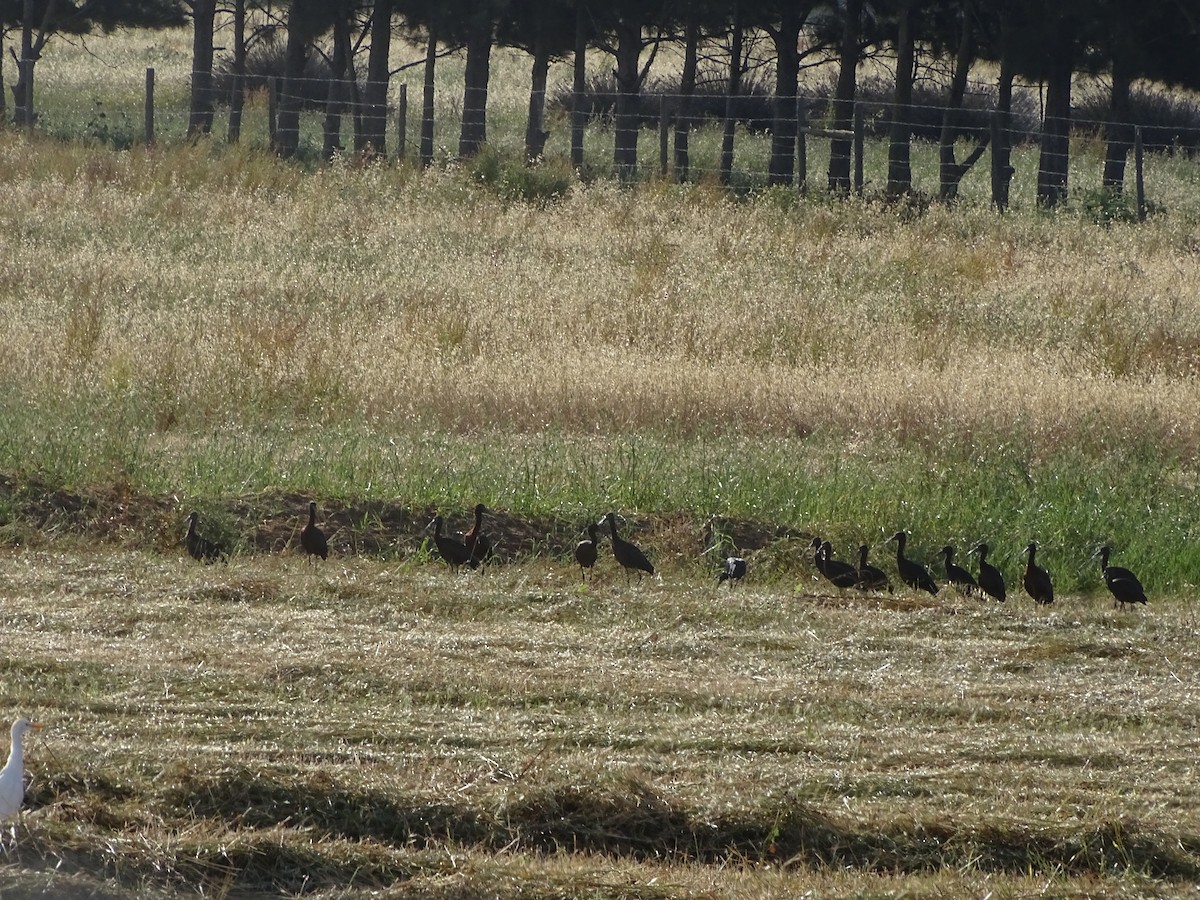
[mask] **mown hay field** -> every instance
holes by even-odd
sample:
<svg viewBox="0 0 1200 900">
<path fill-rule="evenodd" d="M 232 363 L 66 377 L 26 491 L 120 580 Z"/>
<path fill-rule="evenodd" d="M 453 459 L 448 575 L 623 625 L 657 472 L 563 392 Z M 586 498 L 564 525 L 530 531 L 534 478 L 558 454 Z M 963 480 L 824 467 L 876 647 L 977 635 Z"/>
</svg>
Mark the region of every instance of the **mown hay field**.
<svg viewBox="0 0 1200 900">
<path fill-rule="evenodd" d="M 81 896 L 179 892 L 434 897 L 920 895 L 1167 896 L 1188 891 L 1200 872 L 1196 811 L 1197 624 L 1190 602 L 1160 599 L 1133 614 L 1074 597 L 1045 610 L 1013 597 L 1003 606 L 952 597 L 830 595 L 806 572 L 784 587 L 748 583 L 731 591 L 692 579 L 648 579 L 629 587 L 606 557 L 586 590 L 566 565 L 529 562 L 459 577 L 432 566 L 396 566 L 358 557 L 314 566 L 291 554 L 207 567 L 153 553 L 75 550 L 12 553 L 2 575 L 7 706 L 36 711 L 47 726 L 30 745 L 31 811 L 0 875 L 9 885 L 79 890 Z"/>
<path fill-rule="evenodd" d="M 766 191 L 735 199 L 716 186 L 582 184 L 552 167 L 527 175 L 496 159 L 427 171 L 341 160 L 315 171 L 216 143 L 123 151 L 2 132 L 0 391 L 0 609 L 4 711 L 34 714 L 48 726 L 30 743 L 31 809 L 0 874 L 10 888 L 98 895 L 185 893 L 456 896 L 1169 895 L 1187 892 L 1200 870 L 1195 771 L 1197 520 L 1200 169 L 1188 159 L 1154 159 L 1149 191 L 1160 211 L 1143 225 L 1097 222 L 1082 196 L 1057 215 L 1020 207 L 1002 218 L 978 202 L 928 210 Z M 828 535 L 843 558 L 862 541 L 892 574 L 884 537 L 912 530 L 911 554 L 928 563 L 940 545 L 989 540 L 1014 596 L 1003 606 L 952 595 L 830 593 L 802 551 L 812 532 Z M 494 571 L 454 577 L 431 556 L 422 526 L 439 509 L 456 518 L 480 500 L 497 512 L 490 527 L 510 535 Z M 612 507 L 660 571 L 629 586 L 604 551 L 596 583 L 582 589 L 566 554 L 584 525 Z M 1148 586 L 1148 607 L 1113 611 L 1090 553 L 1106 540 Z M 700 531 L 714 515 L 752 562 L 747 585 L 718 591 Z M 183 519 L 191 508 L 235 551 L 229 566 L 200 567 L 182 554 Z M 1020 549 L 1032 539 L 1055 577 L 1059 602 L 1037 609 L 1019 592 Z M 317 497 L 335 549 L 327 565 L 308 565 L 294 549 L 306 498 Z M 561 183 L 559 195 L 526 201 L 519 186 Z M 1099 169 L 1097 148 L 1080 141 L 1077 165 Z"/>
</svg>

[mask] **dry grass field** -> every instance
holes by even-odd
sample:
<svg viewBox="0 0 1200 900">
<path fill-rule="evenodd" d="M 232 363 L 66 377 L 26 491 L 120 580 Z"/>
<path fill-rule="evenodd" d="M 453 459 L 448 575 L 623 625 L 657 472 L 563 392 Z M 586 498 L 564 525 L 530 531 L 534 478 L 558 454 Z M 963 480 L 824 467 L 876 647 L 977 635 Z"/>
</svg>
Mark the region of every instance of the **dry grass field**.
<svg viewBox="0 0 1200 900">
<path fill-rule="evenodd" d="M 406 567 L 353 558 L 316 567 L 288 554 L 205 568 L 158 554 L 72 549 L 12 553 L 0 578 L 5 634 L 5 705 L 36 711 L 48 727 L 31 744 L 32 810 L 0 876 L 5 884 L 76 889 L 80 896 L 179 892 L 454 897 L 683 896 L 1024 896 L 1169 895 L 1186 892 L 1200 874 L 1196 619 L 1190 603 L 1173 598 L 1130 614 L 1071 598 L 1043 611 L 1024 598 L 1001 607 L 955 597 L 830 596 L 805 572 L 787 589 L 749 583 L 731 591 L 693 580 L 649 579 L 628 588 L 607 556 L 586 591 L 567 566 L 533 562 L 457 578 L 440 567 Z"/>
<path fill-rule="evenodd" d="M 1159 212 L 1143 225 L 1097 222 L 1081 196 L 1052 216 L 1020 204 L 1002 218 L 976 200 L 930 210 L 765 191 L 734 198 L 715 185 L 581 183 L 553 167 L 516 175 L 498 158 L 428 170 L 342 161 L 314 170 L 218 143 L 123 151 L 0 131 L 0 305 L 0 714 L 33 714 L 47 726 L 29 743 L 30 809 L 0 867 L 0 895 L 420 897 L 1177 896 L 1200 880 L 1196 587 L 1200 577 L 1200 165 L 1185 159 L 1153 159 L 1148 190 Z M 1002 607 L 955 595 L 830 593 L 803 549 L 813 532 L 829 536 L 843 559 L 860 541 L 893 574 L 886 536 L 911 530 L 910 555 L 930 564 L 937 546 L 989 540 L 1012 595 Z M 486 501 L 502 561 L 489 572 L 455 576 L 432 557 L 424 526 L 438 510 L 464 529 L 466 509 Z M 659 572 L 628 586 L 604 546 L 595 584 L 582 588 L 567 553 L 585 525 L 614 508 Z M 1146 582 L 1149 606 L 1113 611 L 1090 554 L 1103 541 Z M 718 590 L 700 532 L 711 515 L 752 564 L 746 585 Z M 1019 591 L 1020 549 L 1032 538 L 1056 580 L 1058 603 L 1037 608 Z M 188 510 L 234 551 L 229 565 L 200 566 L 182 552 Z M 317 498 L 334 553 L 320 566 L 299 557 L 296 538 L 308 497 Z M 147 46 L 118 35 L 122 63 L 89 44 L 114 69 L 179 60 L 178 35 Z M 559 196 L 523 200 L 510 178 L 565 184 Z M 70 81 L 80 60 L 47 57 L 38 72 Z M 1098 148 L 1079 142 L 1080 177 L 1099 171 Z M 1034 163 L 1020 151 L 1018 185 Z"/>
</svg>

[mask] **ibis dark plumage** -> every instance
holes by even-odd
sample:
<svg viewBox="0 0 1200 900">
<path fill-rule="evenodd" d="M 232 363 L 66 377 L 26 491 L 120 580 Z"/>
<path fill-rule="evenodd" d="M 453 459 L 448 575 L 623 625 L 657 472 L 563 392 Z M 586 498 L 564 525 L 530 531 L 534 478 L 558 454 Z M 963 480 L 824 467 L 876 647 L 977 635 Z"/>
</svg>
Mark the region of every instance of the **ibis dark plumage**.
<svg viewBox="0 0 1200 900">
<path fill-rule="evenodd" d="M 434 528 L 434 543 L 439 554 L 452 570 L 457 571 L 464 565 L 469 565 L 473 568 L 479 564 L 473 559 L 470 550 L 464 542 L 444 533 L 444 521 L 442 515 L 437 515 L 432 521 L 430 527 Z"/>
<path fill-rule="evenodd" d="M 227 553 L 223 546 L 216 542 L 199 535 L 197 528 L 199 516 L 198 511 L 192 511 L 188 517 L 188 527 L 184 542 L 188 554 L 198 561 L 209 563 L 222 559 L 227 560 Z"/>
<path fill-rule="evenodd" d="M 896 559 L 898 572 L 902 580 L 912 588 L 926 591 L 933 595 L 937 595 L 938 587 L 926 568 L 921 564 L 906 558 L 905 554 L 907 539 L 907 534 L 903 531 L 898 531 L 888 540 L 896 542 Z"/>
<path fill-rule="evenodd" d="M 819 569 L 826 579 L 837 588 L 846 588 L 855 586 L 859 580 L 857 568 L 845 562 L 833 559 L 831 543 L 827 541 L 822 541 L 818 553 L 820 558 Z"/>
<path fill-rule="evenodd" d="M 316 523 L 317 501 L 309 501 L 309 517 L 308 522 L 301 531 L 300 536 L 301 546 L 307 556 L 312 557 L 319 557 L 324 560 L 328 554 L 328 546 L 326 536 L 322 530 Z"/>
<path fill-rule="evenodd" d="M 482 516 L 489 511 L 483 503 L 475 505 L 474 512 L 474 522 L 472 527 L 464 536 L 464 542 L 470 551 L 472 559 L 478 564 L 485 564 L 491 560 L 494 550 L 492 542 L 482 529 Z"/>
<path fill-rule="evenodd" d="M 747 563 L 746 559 L 742 557 L 730 556 L 725 561 L 722 570 L 718 573 L 717 578 L 718 583 L 729 582 L 732 589 L 741 579 L 745 577 L 747 570 Z"/>
<path fill-rule="evenodd" d="M 971 549 L 968 553 L 977 553 L 979 558 L 979 568 L 978 585 L 983 592 L 1000 602 L 1004 602 L 1006 598 L 1006 587 L 1002 573 L 993 565 L 986 560 L 990 549 L 987 544 L 981 542 Z"/>
<path fill-rule="evenodd" d="M 1023 585 L 1026 592 L 1035 602 L 1044 605 L 1048 605 L 1054 602 L 1053 586 L 1049 574 L 1042 568 L 1037 565 L 1035 560 L 1037 547 L 1035 542 L 1031 542 L 1026 546 L 1027 564 L 1023 578 Z"/>
<path fill-rule="evenodd" d="M 884 572 L 878 568 L 871 565 L 867 562 L 869 549 L 868 545 L 864 544 L 859 547 L 858 579 L 857 586 L 863 590 L 885 590 L 890 593 L 894 592 L 890 580 Z"/>
<path fill-rule="evenodd" d="M 654 574 L 654 568 L 641 549 L 634 544 L 619 537 L 615 513 L 609 511 L 599 524 L 606 523 L 609 528 L 614 557 L 625 571 L 627 576 L 632 570 L 641 573 Z"/>
<path fill-rule="evenodd" d="M 1127 568 L 1107 565 L 1111 550 L 1109 546 L 1101 546 L 1093 556 L 1100 558 L 1102 571 L 1106 585 L 1114 598 L 1114 607 L 1119 603 L 1123 610 L 1127 604 L 1147 603 L 1144 589 L 1137 577 Z"/>
<path fill-rule="evenodd" d="M 574 550 L 574 557 L 581 569 L 581 580 L 586 584 L 587 572 L 593 568 L 597 560 L 598 555 L 599 533 L 598 525 L 592 522 L 587 528 L 588 538 L 578 542 Z"/>
<path fill-rule="evenodd" d="M 946 545 L 940 550 L 940 555 L 944 557 L 945 572 L 947 581 L 957 590 L 964 595 L 970 595 L 977 598 L 981 597 L 979 586 L 970 572 L 953 562 L 955 548 L 951 545 Z"/>
</svg>

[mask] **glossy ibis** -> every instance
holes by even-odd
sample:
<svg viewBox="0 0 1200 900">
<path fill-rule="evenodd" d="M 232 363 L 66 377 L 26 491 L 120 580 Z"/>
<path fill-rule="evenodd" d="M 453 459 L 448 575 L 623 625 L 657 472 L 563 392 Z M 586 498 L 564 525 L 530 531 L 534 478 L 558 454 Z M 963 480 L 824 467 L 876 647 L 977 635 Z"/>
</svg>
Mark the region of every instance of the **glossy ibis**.
<svg viewBox="0 0 1200 900">
<path fill-rule="evenodd" d="M 819 568 L 827 580 L 837 588 L 846 588 L 855 586 L 859 580 L 857 568 L 845 562 L 839 561 L 832 558 L 832 549 L 829 541 L 822 541 L 819 552 L 821 563 Z"/>
<path fill-rule="evenodd" d="M 1034 542 L 1030 542 L 1025 551 L 1028 557 L 1023 579 L 1023 585 L 1026 592 L 1036 603 L 1047 605 L 1054 603 L 1053 587 L 1049 574 L 1035 563 L 1037 546 Z"/>
<path fill-rule="evenodd" d="M 632 543 L 621 539 L 618 535 L 615 513 L 609 512 L 598 524 L 607 523 L 610 529 L 611 542 L 615 559 L 624 569 L 628 578 L 630 571 L 639 571 L 639 576 L 643 572 L 654 575 L 654 568 L 639 547 Z"/>
<path fill-rule="evenodd" d="M 856 586 L 863 590 L 886 590 L 890 593 L 894 592 L 889 578 L 883 571 L 867 563 L 868 553 L 868 545 L 864 544 L 859 547 L 858 581 Z"/>
<path fill-rule="evenodd" d="M 940 555 L 944 557 L 945 570 L 947 582 L 962 594 L 982 598 L 979 586 L 970 572 L 953 562 L 955 548 L 951 545 L 946 545 L 940 550 Z"/>
<path fill-rule="evenodd" d="M 587 571 L 593 568 L 597 560 L 598 555 L 599 531 L 597 524 L 591 523 L 587 527 L 588 538 L 578 542 L 574 550 L 574 557 L 581 569 L 581 582 L 586 583 Z"/>
<path fill-rule="evenodd" d="M 898 531 L 888 540 L 896 542 L 896 559 L 898 572 L 902 580 L 912 588 L 926 591 L 934 595 L 938 592 L 938 587 L 928 571 L 923 565 L 906 558 L 905 554 L 907 535 L 905 531 Z"/>
<path fill-rule="evenodd" d="M 977 553 L 979 558 L 979 568 L 978 585 L 983 592 L 1000 602 L 1004 602 L 1006 598 L 1006 586 L 1001 572 L 994 566 L 986 561 L 990 549 L 987 544 L 981 542 L 971 549 L 968 553 Z"/>
<path fill-rule="evenodd" d="M 1137 577 L 1129 570 L 1123 567 L 1109 566 L 1108 561 L 1111 551 L 1110 547 L 1102 545 L 1092 557 L 1100 557 L 1102 571 L 1106 585 L 1114 598 L 1114 607 L 1119 603 L 1123 610 L 1127 604 L 1146 604 L 1147 600 L 1143 587 Z"/>
<path fill-rule="evenodd" d="M 200 562 L 211 563 L 219 559 L 227 559 L 227 554 L 223 546 L 200 535 L 197 530 L 199 514 L 193 510 L 188 517 L 188 529 L 184 539 L 185 547 L 189 555 Z"/>
<path fill-rule="evenodd" d="M 470 550 L 464 542 L 444 533 L 444 522 L 443 518 L 439 513 L 429 525 L 434 529 L 434 543 L 439 554 L 453 571 L 458 571 L 464 564 L 474 568 L 479 564 L 472 556 Z"/>
<path fill-rule="evenodd" d="M 722 570 L 718 573 L 717 578 L 718 583 L 729 581 L 731 589 L 738 582 L 745 577 L 747 570 L 747 563 L 746 559 L 742 557 L 730 556 L 725 561 Z"/>
<path fill-rule="evenodd" d="M 18 819 L 25 793 L 24 770 L 24 752 L 23 743 L 25 735 L 31 730 L 39 729 L 41 726 L 24 718 L 18 718 L 13 724 L 10 731 L 11 739 L 10 753 L 7 762 L 0 770 L 0 821 Z M 11 836 L 14 844 L 16 840 L 16 821 L 11 825 Z"/>
<path fill-rule="evenodd" d="M 319 557 L 323 560 L 328 558 L 328 546 L 325 534 L 316 524 L 316 517 L 317 505 L 316 501 L 309 501 L 309 517 L 308 522 L 300 532 L 300 542 L 303 550 L 308 557 Z"/>
<path fill-rule="evenodd" d="M 464 542 L 470 551 L 472 559 L 478 564 L 486 564 L 492 557 L 494 550 L 492 542 L 482 529 L 482 520 L 484 513 L 491 512 L 481 503 L 474 507 L 474 523 L 472 527 L 463 537 Z"/>
</svg>

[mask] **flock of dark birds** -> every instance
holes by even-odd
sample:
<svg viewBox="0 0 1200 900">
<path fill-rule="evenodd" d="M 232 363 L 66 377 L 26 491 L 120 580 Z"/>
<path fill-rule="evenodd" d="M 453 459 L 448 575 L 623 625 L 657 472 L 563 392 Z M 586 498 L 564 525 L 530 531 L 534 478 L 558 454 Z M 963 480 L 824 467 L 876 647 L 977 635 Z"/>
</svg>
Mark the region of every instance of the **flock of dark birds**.
<svg viewBox="0 0 1200 900">
<path fill-rule="evenodd" d="M 474 569 L 488 564 L 493 558 L 495 546 L 483 529 L 483 516 L 490 511 L 482 503 L 475 506 L 473 525 L 467 532 L 457 536 L 446 533 L 443 517 L 439 514 L 429 524 L 436 552 L 456 573 L 464 566 Z M 830 542 L 813 536 L 811 546 L 816 570 L 836 588 L 893 592 L 892 582 L 886 572 L 868 563 L 869 548 L 865 543 L 859 547 L 857 565 L 834 558 Z M 619 536 L 616 514 L 608 512 L 600 521 L 587 525 L 587 538 L 576 543 L 573 555 L 585 584 L 599 557 L 601 526 L 607 526 L 614 559 L 628 576 L 632 573 L 653 575 L 656 569 L 637 545 Z M 981 542 L 967 552 L 978 556 L 978 576 L 954 562 L 955 548 L 948 544 L 938 552 L 944 561 L 945 582 L 962 595 L 982 600 L 1006 601 L 1007 591 L 1003 574 L 987 560 L 989 545 Z M 1109 565 L 1110 548 L 1102 545 L 1092 557 L 1099 559 L 1104 582 L 1114 599 L 1114 607 L 1148 603 L 1139 579 L 1129 569 Z M 926 566 L 905 556 L 908 533 L 899 530 L 888 541 L 896 545 L 896 568 L 901 580 L 912 589 L 937 594 L 939 586 Z M 1021 582 L 1025 591 L 1037 604 L 1048 605 L 1054 603 L 1054 588 L 1049 574 L 1036 563 L 1037 545 L 1031 541 L 1025 549 L 1026 565 Z M 211 562 L 228 559 L 226 547 L 199 534 L 197 511 L 190 514 L 184 542 L 187 552 L 198 561 Z M 308 558 L 328 558 L 328 539 L 317 523 L 317 503 L 310 500 L 308 523 L 300 530 L 300 546 Z M 718 583 L 738 584 L 746 575 L 749 567 L 745 556 L 727 556 L 717 574 Z"/>
<path fill-rule="evenodd" d="M 948 544 L 937 554 L 943 558 L 945 582 L 963 595 L 981 600 L 992 599 L 1003 603 L 1007 598 L 1007 590 L 1003 574 L 987 560 L 989 545 L 981 542 L 967 552 L 978 556 L 978 576 L 954 562 L 955 548 Z M 893 592 L 893 587 L 886 573 L 868 563 L 868 545 L 859 546 L 857 565 L 833 559 L 830 542 L 814 537 L 811 544 L 816 568 L 834 587 Z M 1099 558 L 1103 578 L 1117 605 L 1123 609 L 1128 605 L 1147 603 L 1144 589 L 1137 577 L 1128 569 L 1109 565 L 1110 548 L 1102 545 L 1091 558 Z M 940 588 L 930 571 L 922 564 L 906 557 L 907 533 L 899 530 L 888 541 L 896 544 L 896 568 L 901 580 L 911 588 L 936 595 Z M 1036 562 L 1037 545 L 1031 541 L 1025 548 L 1026 564 L 1022 579 L 1025 592 L 1038 604 L 1047 605 L 1054 603 L 1054 591 L 1050 574 Z M 745 559 L 733 557 L 726 560 L 726 569 L 718 576 L 721 580 L 741 578 L 733 570 L 745 573 Z"/>
</svg>

